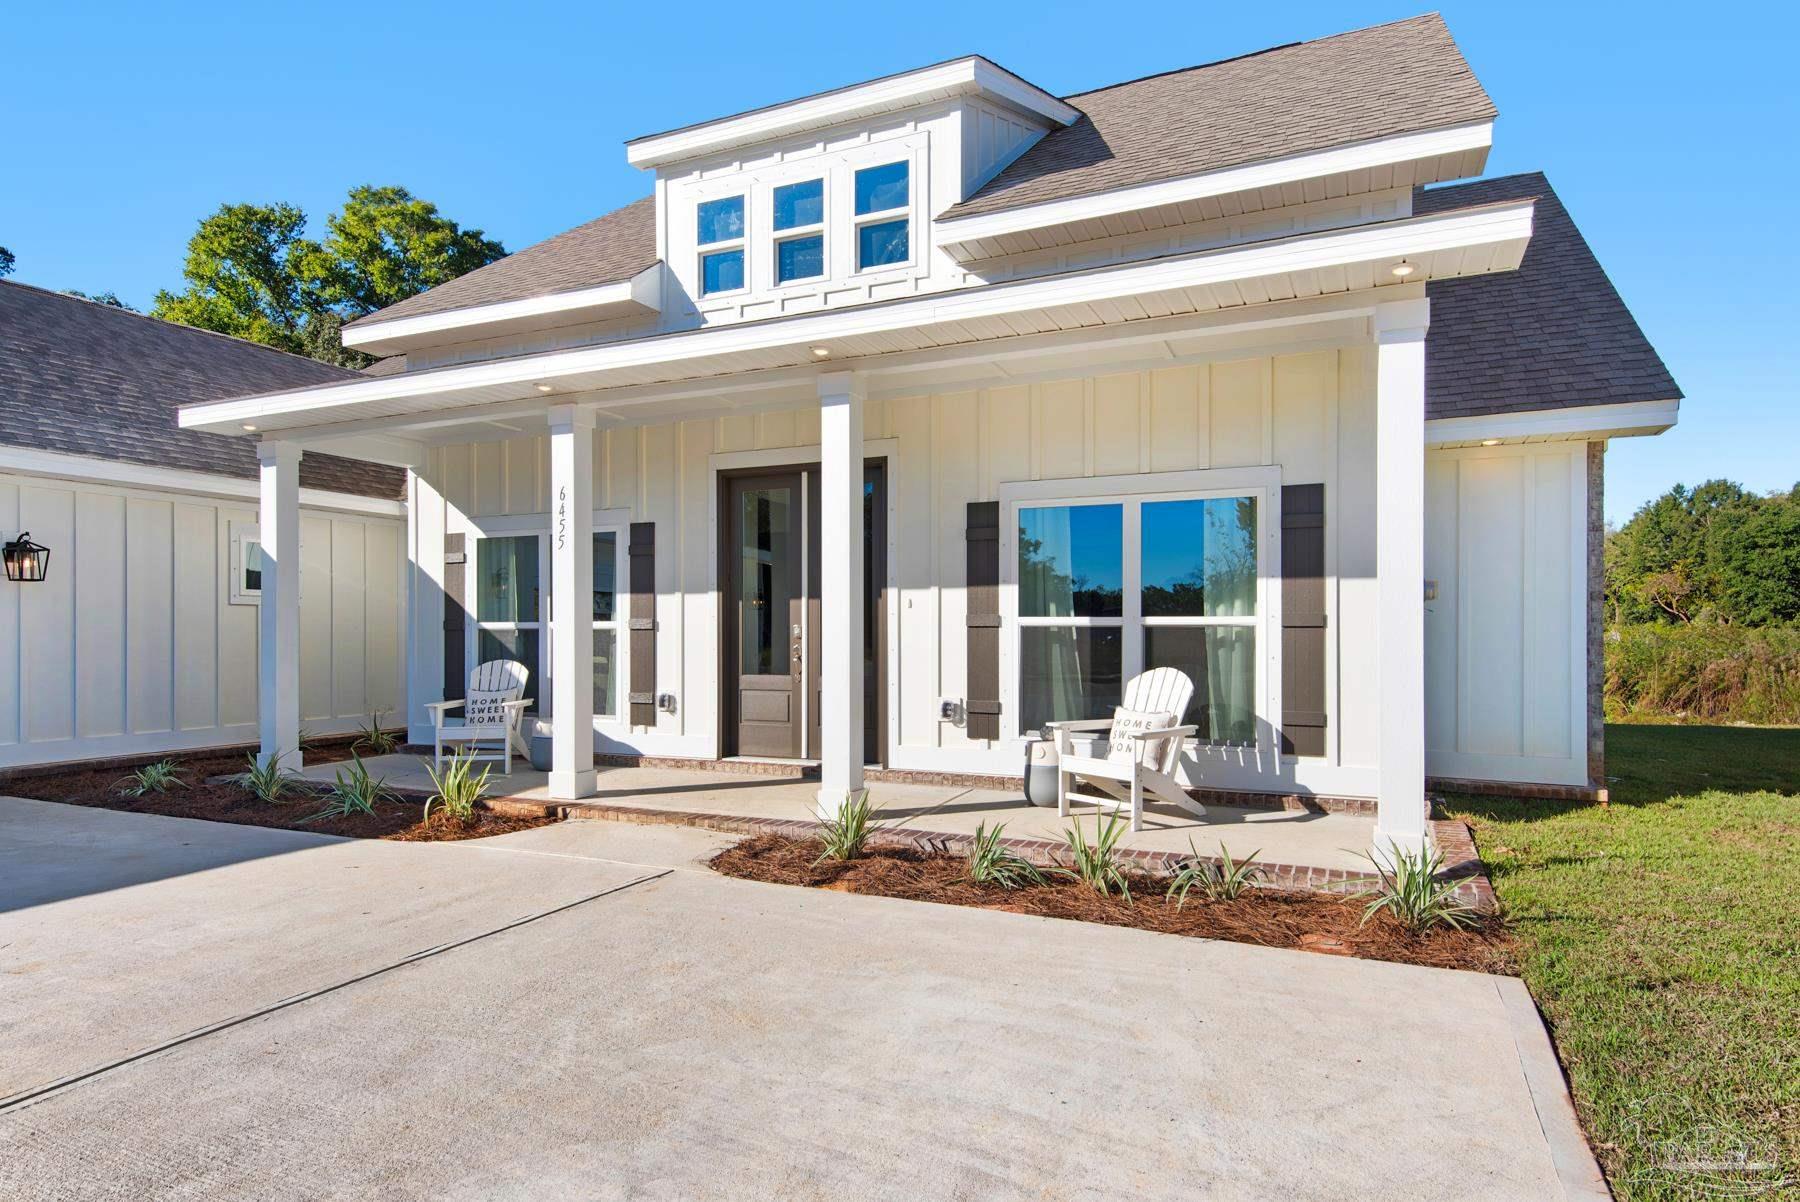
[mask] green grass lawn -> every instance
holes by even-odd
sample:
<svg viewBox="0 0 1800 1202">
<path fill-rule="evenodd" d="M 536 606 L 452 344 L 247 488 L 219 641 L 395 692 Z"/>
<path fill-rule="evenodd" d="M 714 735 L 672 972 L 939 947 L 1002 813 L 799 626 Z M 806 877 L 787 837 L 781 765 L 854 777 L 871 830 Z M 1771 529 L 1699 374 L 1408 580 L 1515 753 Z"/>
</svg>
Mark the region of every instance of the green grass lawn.
<svg viewBox="0 0 1800 1202">
<path fill-rule="evenodd" d="M 1522 973 L 1549 1021 L 1585 1126 L 1619 1196 L 1624 1199 L 1800 1198 L 1800 729 L 1618 725 L 1607 728 L 1610 805 L 1453 796 L 1447 808 L 1472 825 L 1499 897 L 1520 938 Z"/>
</svg>

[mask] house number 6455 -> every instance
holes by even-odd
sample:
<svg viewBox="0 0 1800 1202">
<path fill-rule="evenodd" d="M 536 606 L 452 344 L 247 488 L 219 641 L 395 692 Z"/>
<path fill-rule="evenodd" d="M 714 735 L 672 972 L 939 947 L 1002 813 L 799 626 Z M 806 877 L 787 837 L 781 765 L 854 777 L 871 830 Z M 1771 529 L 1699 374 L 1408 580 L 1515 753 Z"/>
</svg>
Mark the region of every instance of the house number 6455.
<svg viewBox="0 0 1800 1202">
<path fill-rule="evenodd" d="M 561 550 L 566 547 L 568 522 L 567 515 L 567 485 L 559 489 L 558 507 L 557 549 Z"/>
</svg>

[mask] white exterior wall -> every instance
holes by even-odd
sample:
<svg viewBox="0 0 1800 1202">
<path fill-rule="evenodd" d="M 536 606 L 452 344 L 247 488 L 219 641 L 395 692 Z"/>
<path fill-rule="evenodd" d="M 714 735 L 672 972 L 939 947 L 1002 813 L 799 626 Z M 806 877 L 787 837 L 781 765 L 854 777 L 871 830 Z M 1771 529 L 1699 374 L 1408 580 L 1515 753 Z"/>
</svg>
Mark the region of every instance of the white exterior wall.
<svg viewBox="0 0 1800 1202">
<path fill-rule="evenodd" d="M 1567 442 L 1428 452 L 1426 574 L 1436 585 L 1436 598 L 1426 604 L 1427 766 L 1433 777 L 1587 786 L 1587 443 Z"/>
<path fill-rule="evenodd" d="M 256 502 L 59 478 L 0 474 L 0 532 L 27 530 L 53 553 L 45 582 L 22 585 L 0 580 L 0 767 L 254 742 L 257 735 L 258 606 L 230 603 L 231 527 L 257 524 Z M 303 722 L 314 735 L 352 731 L 375 711 L 388 710 L 397 718 L 404 700 L 405 520 L 305 508 L 302 514 L 301 645 Z"/>
<path fill-rule="evenodd" d="M 938 714 L 939 700 L 965 698 L 964 507 L 968 501 L 996 499 L 1002 485 L 1023 481 L 1179 472 L 1190 489 L 1196 472 L 1278 464 L 1285 483 L 1325 482 L 1328 508 L 1328 614 L 1334 655 L 1329 667 L 1328 754 L 1321 759 L 1260 761 L 1252 754 L 1206 767 L 1208 784 L 1368 796 L 1375 792 L 1373 348 L 1353 346 L 1209 362 L 868 402 L 864 442 L 870 454 L 887 455 L 890 508 L 888 762 L 892 767 L 1018 773 L 1023 755 L 1017 743 L 973 742 Z M 676 713 L 660 713 L 654 730 L 601 722 L 601 749 L 709 757 L 720 753 L 714 472 L 722 468 L 817 459 L 820 427 L 816 407 L 596 432 L 594 506 L 624 520 L 657 522 L 658 633 L 657 692 L 677 694 Z M 443 570 L 439 530 L 520 529 L 519 518 L 549 517 L 547 439 L 540 437 L 435 448 L 419 516 L 422 581 Z M 429 633 L 423 638 L 414 716 L 441 674 L 441 652 Z M 1279 572 L 1273 556 L 1262 570 Z"/>
</svg>

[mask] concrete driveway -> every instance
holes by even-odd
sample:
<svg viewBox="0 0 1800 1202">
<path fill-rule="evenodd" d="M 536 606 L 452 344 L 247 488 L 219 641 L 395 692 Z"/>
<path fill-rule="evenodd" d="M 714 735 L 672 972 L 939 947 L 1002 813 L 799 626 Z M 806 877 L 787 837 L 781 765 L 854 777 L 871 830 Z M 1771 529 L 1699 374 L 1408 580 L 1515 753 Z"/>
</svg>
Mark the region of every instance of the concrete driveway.
<svg viewBox="0 0 1800 1202">
<path fill-rule="evenodd" d="M 0 1196 L 41 1198 L 1233 1198 L 1533 1199 L 1602 1196 L 1529 1001 L 1514 981 L 723 879 L 696 863 L 726 838 L 688 829 L 576 822 L 463 845 L 354 842 L 0 799 Z"/>
</svg>

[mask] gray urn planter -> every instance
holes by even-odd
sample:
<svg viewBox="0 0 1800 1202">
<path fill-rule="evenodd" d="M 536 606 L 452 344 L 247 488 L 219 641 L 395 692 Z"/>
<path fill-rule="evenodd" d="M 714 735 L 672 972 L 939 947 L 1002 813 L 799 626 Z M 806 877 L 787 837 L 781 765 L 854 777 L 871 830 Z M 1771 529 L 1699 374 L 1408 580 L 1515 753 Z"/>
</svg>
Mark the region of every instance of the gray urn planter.
<svg viewBox="0 0 1800 1202">
<path fill-rule="evenodd" d="M 552 765 L 552 737 L 547 735 L 535 735 L 530 740 L 530 762 L 533 769 L 542 772 L 548 772 Z"/>
<path fill-rule="evenodd" d="M 1059 803 L 1057 795 L 1059 754 L 1053 739 L 1032 739 L 1026 744 L 1025 789 L 1026 797 L 1033 804 L 1040 807 L 1053 808 Z"/>
</svg>

